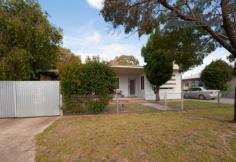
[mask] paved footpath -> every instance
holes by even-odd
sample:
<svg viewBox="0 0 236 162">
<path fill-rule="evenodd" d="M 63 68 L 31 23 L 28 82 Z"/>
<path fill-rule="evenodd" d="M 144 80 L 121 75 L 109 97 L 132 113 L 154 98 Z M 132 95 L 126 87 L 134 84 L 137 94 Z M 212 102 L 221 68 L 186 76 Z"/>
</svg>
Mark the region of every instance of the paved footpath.
<svg viewBox="0 0 236 162">
<path fill-rule="evenodd" d="M 42 117 L 40 118 L 30 118 L 8 119 L 0 119 L 0 162 L 34 162 L 35 160 L 35 138 L 34 138 L 36 134 L 40 133 L 57 119 L 57 117 Z"/>
</svg>

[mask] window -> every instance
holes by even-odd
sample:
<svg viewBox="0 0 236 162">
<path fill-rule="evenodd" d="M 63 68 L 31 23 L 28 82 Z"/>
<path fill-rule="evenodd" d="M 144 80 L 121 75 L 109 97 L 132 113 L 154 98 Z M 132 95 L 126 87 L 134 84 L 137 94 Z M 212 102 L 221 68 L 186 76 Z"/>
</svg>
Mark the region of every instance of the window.
<svg viewBox="0 0 236 162">
<path fill-rule="evenodd" d="M 144 90 L 144 76 L 141 76 L 141 90 Z"/>
<path fill-rule="evenodd" d="M 119 78 L 116 79 L 115 88 L 118 89 L 119 89 Z"/>
</svg>

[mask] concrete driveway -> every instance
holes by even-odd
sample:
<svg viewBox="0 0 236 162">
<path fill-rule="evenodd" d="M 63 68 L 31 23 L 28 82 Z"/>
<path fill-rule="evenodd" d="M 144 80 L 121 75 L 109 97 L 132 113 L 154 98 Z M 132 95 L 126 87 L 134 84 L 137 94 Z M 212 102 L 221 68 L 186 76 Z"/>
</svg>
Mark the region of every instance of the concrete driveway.
<svg viewBox="0 0 236 162">
<path fill-rule="evenodd" d="M 53 121 L 57 119 L 57 117 L 43 117 L 41 118 L 33 118 L 11 119 L 0 119 L 0 162 L 33 162 L 35 159 L 35 141 L 34 136 L 39 133 L 41 132 L 50 125 Z"/>
</svg>

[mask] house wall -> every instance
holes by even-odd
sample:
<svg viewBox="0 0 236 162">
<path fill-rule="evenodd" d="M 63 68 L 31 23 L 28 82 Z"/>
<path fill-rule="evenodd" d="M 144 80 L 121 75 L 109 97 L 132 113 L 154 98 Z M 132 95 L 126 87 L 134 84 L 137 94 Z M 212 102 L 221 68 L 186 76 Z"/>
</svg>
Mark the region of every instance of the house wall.
<svg viewBox="0 0 236 162">
<path fill-rule="evenodd" d="M 122 90 L 122 94 L 126 97 L 128 96 L 128 80 L 127 76 L 121 75 L 123 76 L 119 76 L 119 89 Z"/>
<path fill-rule="evenodd" d="M 135 79 L 136 83 L 135 88 L 135 97 L 144 98 L 147 100 L 155 100 L 156 97 L 154 92 L 152 86 L 145 75 L 145 74 L 134 75 L 122 74 L 118 74 L 119 78 L 119 88 L 124 96 L 124 97 L 128 97 L 130 96 L 129 91 L 129 79 Z M 181 75 L 178 71 L 174 71 L 172 78 L 165 84 L 162 87 L 161 85 L 160 94 L 160 98 L 163 99 L 164 99 L 166 93 L 167 97 L 167 99 L 180 99 L 181 97 Z M 144 90 L 141 90 L 141 76 L 144 76 Z"/>
<path fill-rule="evenodd" d="M 162 86 L 161 85 L 160 94 L 160 99 L 164 99 L 166 93 L 167 97 L 167 99 L 180 99 L 181 97 L 181 74 L 179 72 L 175 71 L 173 74 L 172 78 L 167 83 Z M 156 97 L 154 92 L 152 88 L 152 86 L 146 77 L 145 78 L 145 99 L 148 100 L 155 100 Z"/>
<path fill-rule="evenodd" d="M 144 87 L 145 85 L 144 90 L 144 94 L 145 92 L 144 96 L 146 100 L 155 100 L 155 93 L 154 92 L 151 84 L 148 80 L 146 76 L 145 75 L 144 83 Z"/>
<path fill-rule="evenodd" d="M 199 79 L 201 78 L 195 78 L 197 79 L 193 79 L 183 80 L 183 89 L 186 90 L 191 89 L 189 88 L 194 88 L 204 86 L 204 83 Z"/>
<path fill-rule="evenodd" d="M 119 89 L 122 90 L 122 93 L 124 96 L 125 97 L 131 96 L 129 94 L 129 79 L 133 79 L 136 80 L 135 91 L 135 96 L 138 96 L 138 89 L 137 82 L 138 84 L 137 76 L 124 75 L 120 75 L 119 78 Z"/>
<path fill-rule="evenodd" d="M 124 97 L 128 97 L 130 96 L 129 91 L 129 79 L 134 79 L 135 81 L 135 97 L 145 98 L 144 97 L 144 90 L 141 90 L 141 76 L 143 75 L 119 75 L 119 89 L 122 90 L 122 95 L 123 93 Z"/>
</svg>

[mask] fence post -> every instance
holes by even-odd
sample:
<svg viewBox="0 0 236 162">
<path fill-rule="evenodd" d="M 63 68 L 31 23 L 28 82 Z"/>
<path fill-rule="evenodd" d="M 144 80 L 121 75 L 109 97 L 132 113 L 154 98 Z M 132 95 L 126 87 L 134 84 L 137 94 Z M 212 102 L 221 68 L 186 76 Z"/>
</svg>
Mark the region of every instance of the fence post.
<svg viewBox="0 0 236 162">
<path fill-rule="evenodd" d="M 233 121 L 235 124 L 236 120 L 236 87 L 235 85 L 234 98 L 234 117 Z"/>
<path fill-rule="evenodd" d="M 167 108 L 167 92 L 165 92 L 164 97 L 164 101 L 165 103 L 164 102 L 165 108 L 166 110 Z"/>
<path fill-rule="evenodd" d="M 219 105 L 220 103 L 220 91 L 218 91 L 218 96 L 217 101 Z"/>
<path fill-rule="evenodd" d="M 119 113 L 119 106 L 118 99 L 118 95 L 116 93 L 116 103 L 117 109 L 117 113 Z"/>
<path fill-rule="evenodd" d="M 183 91 L 181 91 L 181 111 L 185 110 L 184 109 L 184 99 L 183 95 L 184 95 Z"/>
</svg>

